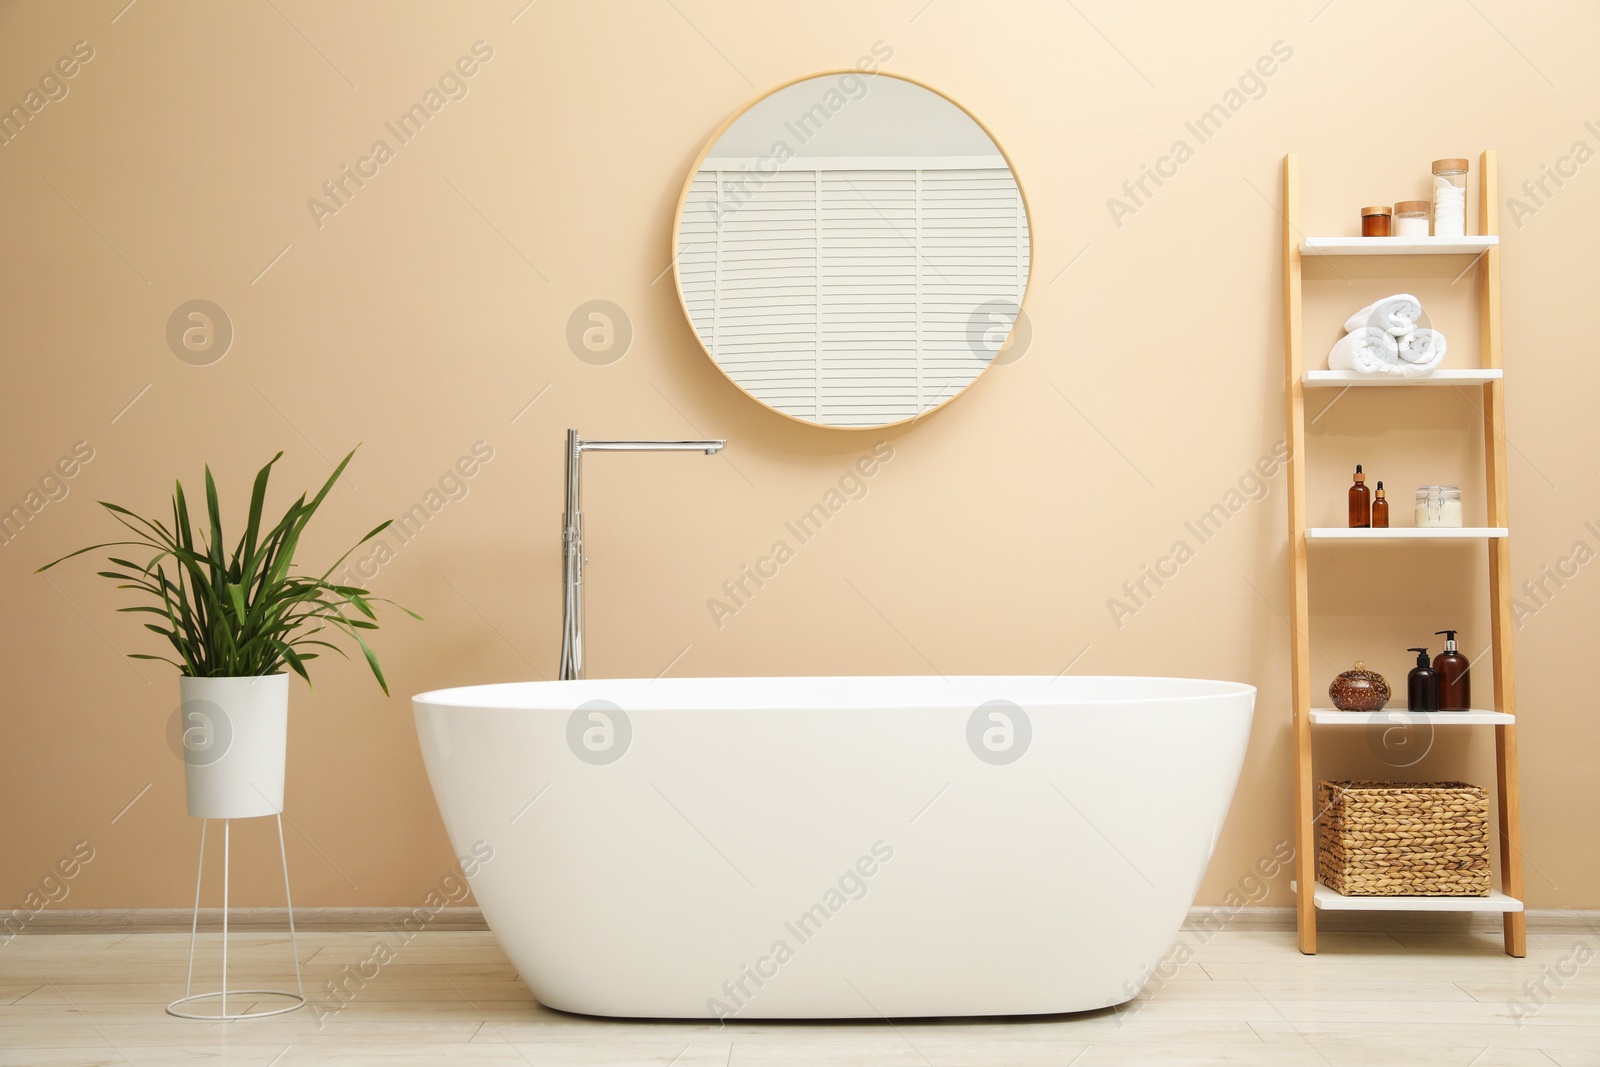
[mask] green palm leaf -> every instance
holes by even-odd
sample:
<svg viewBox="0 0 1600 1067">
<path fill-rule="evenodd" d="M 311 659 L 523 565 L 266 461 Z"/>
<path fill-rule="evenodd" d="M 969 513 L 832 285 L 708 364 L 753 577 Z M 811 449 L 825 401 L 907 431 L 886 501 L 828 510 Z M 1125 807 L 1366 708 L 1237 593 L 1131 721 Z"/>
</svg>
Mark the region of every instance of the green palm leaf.
<svg viewBox="0 0 1600 1067">
<path fill-rule="evenodd" d="M 302 493 L 272 526 L 263 530 L 265 505 L 272 469 L 283 453 L 276 453 L 254 477 L 244 529 L 229 553 L 225 542 L 220 496 L 209 465 L 204 470 L 205 502 L 203 526 L 196 527 L 181 482 L 175 483 L 171 503 L 171 528 L 114 503 L 100 502 L 110 516 L 135 538 L 101 543 L 69 553 L 37 569 L 41 572 L 82 554 L 125 546 L 137 546 L 152 552 L 147 563 L 107 555 L 112 568 L 95 573 L 153 601 L 116 610 L 158 615 L 165 624 L 145 623 L 145 628 L 164 637 L 180 659 L 134 652 L 130 657 L 168 663 L 189 677 L 252 676 L 276 673 L 286 667 L 310 682 L 306 664 L 320 655 L 309 648 L 325 648 L 347 656 L 344 648 L 319 636 L 330 629 L 356 643 L 383 692 L 390 691 L 376 655 L 358 631 L 378 629 L 376 605 L 393 603 L 362 588 L 328 580 L 352 553 L 389 527 L 387 521 L 373 528 L 319 576 L 292 572 L 301 535 L 353 458 L 353 448 L 310 500 Z"/>
</svg>

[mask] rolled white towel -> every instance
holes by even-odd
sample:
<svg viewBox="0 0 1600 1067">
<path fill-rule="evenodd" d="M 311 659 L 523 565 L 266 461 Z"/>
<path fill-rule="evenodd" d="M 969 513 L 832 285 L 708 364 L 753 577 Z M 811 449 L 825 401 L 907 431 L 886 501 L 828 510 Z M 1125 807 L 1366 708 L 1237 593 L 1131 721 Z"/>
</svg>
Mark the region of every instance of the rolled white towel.
<svg viewBox="0 0 1600 1067">
<path fill-rule="evenodd" d="M 1351 331 L 1334 344 L 1329 354 L 1328 367 L 1334 370 L 1351 370 L 1366 374 L 1403 374 L 1400 364 L 1398 344 L 1395 338 L 1386 331 L 1376 326 L 1361 326 Z"/>
<path fill-rule="evenodd" d="M 1447 349 L 1446 339 L 1442 333 L 1428 328 L 1420 328 L 1396 339 L 1400 362 L 1399 371 L 1404 376 L 1421 376 L 1432 372 L 1444 359 Z"/>
<path fill-rule="evenodd" d="M 1366 306 L 1345 321 L 1345 330 L 1352 332 L 1363 326 L 1379 327 L 1396 336 L 1404 335 L 1414 330 L 1422 313 L 1420 301 L 1410 294 L 1401 293 L 1387 297 Z"/>
</svg>

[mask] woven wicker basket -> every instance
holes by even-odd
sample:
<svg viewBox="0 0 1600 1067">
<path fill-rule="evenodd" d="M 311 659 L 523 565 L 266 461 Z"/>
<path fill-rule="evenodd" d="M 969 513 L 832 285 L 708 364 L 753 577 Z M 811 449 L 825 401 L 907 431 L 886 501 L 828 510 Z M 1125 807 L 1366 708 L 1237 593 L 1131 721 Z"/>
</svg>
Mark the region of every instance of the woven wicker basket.
<svg viewBox="0 0 1600 1067">
<path fill-rule="evenodd" d="M 1318 877 L 1322 883 L 1341 894 L 1368 896 L 1487 896 L 1490 890 L 1487 794 L 1482 788 L 1459 782 L 1402 783 L 1367 781 L 1322 781 L 1319 785 L 1319 807 L 1324 813 L 1318 829 Z"/>
</svg>

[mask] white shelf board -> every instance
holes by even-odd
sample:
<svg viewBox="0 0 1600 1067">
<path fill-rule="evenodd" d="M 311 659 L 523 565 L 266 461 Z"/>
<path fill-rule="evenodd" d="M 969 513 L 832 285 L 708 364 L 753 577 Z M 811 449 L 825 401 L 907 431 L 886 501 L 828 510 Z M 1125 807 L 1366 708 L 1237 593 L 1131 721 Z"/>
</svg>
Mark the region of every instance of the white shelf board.
<svg viewBox="0 0 1600 1067">
<path fill-rule="evenodd" d="M 1401 527 L 1381 528 L 1314 527 L 1306 529 L 1306 537 L 1311 540 L 1405 540 L 1505 538 L 1510 535 L 1507 527 L 1463 527 L 1457 528 Z"/>
<path fill-rule="evenodd" d="M 1315 885 L 1314 906 L 1323 910 L 1367 911 L 1458 912 L 1486 912 L 1491 913 L 1520 912 L 1524 910 L 1523 902 L 1498 891 L 1492 891 L 1485 897 L 1415 896 L 1345 896 L 1319 883 Z M 1296 882 L 1291 881 L 1291 890 L 1298 891 Z"/>
<path fill-rule="evenodd" d="M 1503 369 L 1450 369 L 1436 370 L 1430 374 L 1417 377 L 1403 377 L 1385 374 L 1370 375 L 1348 370 L 1324 370 L 1303 371 L 1303 385 L 1317 387 L 1393 387 L 1461 385 L 1480 384 L 1504 379 Z"/>
<path fill-rule="evenodd" d="M 1393 725 L 1430 724 L 1439 726 L 1509 724 L 1516 722 L 1512 714 L 1488 710 L 1474 709 L 1466 711 L 1414 712 L 1399 708 L 1370 712 L 1353 712 L 1330 708 L 1311 708 L 1310 720 L 1313 725 Z"/>
<path fill-rule="evenodd" d="M 1475 235 L 1460 237 L 1306 237 L 1301 240 L 1300 250 L 1303 255 L 1324 256 L 1359 255 L 1479 254 L 1500 243 L 1498 236 Z"/>
</svg>

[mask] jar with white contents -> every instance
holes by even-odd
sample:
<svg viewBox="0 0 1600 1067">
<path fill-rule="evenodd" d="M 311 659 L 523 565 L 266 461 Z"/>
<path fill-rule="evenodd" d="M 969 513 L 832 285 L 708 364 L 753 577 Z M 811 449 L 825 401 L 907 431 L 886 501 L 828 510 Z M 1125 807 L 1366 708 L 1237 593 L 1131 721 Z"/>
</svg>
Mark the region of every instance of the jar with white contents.
<svg viewBox="0 0 1600 1067">
<path fill-rule="evenodd" d="M 1432 163 L 1433 183 L 1433 237 L 1459 237 L 1465 235 L 1466 179 L 1469 161 L 1464 158 L 1437 159 Z"/>
<path fill-rule="evenodd" d="M 1420 528 L 1461 528 L 1463 524 L 1463 512 L 1460 487 L 1453 485 L 1430 485 L 1418 487 L 1415 494 L 1415 525 Z"/>
<path fill-rule="evenodd" d="M 1430 233 L 1430 202 L 1425 200 L 1399 201 L 1394 206 L 1392 232 L 1395 237 L 1428 237 Z"/>
</svg>

